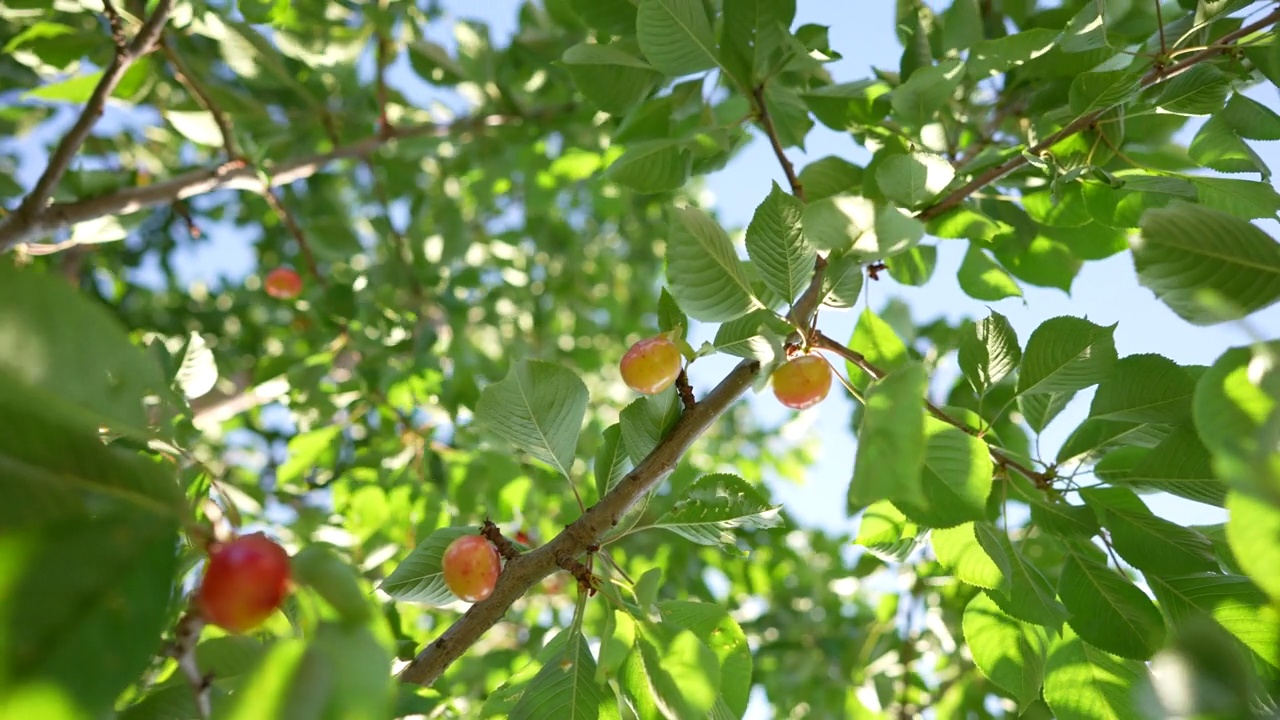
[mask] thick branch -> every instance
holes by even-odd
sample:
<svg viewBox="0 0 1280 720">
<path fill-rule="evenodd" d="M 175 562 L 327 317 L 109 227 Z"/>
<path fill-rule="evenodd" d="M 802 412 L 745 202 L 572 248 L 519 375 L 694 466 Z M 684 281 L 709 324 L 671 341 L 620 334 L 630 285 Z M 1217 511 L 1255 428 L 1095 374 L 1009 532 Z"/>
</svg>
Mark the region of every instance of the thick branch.
<svg viewBox="0 0 1280 720">
<path fill-rule="evenodd" d="M 243 190 L 261 193 L 267 189 L 255 170 L 237 160 L 189 172 L 155 184 L 125 189 L 89 199 L 66 203 L 53 203 L 42 210 L 24 216 L 19 210 L 0 221 L 0 252 L 6 251 L 33 238 L 102 216 L 127 214 L 224 189 Z M 518 124 L 523 121 L 546 118 L 571 112 L 574 106 L 562 105 L 523 115 L 495 114 L 470 117 L 448 124 L 430 123 L 400 128 L 322 153 L 283 161 L 270 168 L 269 186 L 278 187 L 312 176 L 334 161 L 367 157 L 393 141 L 427 137 L 450 137 L 490 127 Z"/>
<path fill-rule="evenodd" d="M 16 210 L 0 224 L 0 236 L 8 226 L 28 222 L 44 214 L 45 205 L 104 110 L 107 101 L 131 65 L 151 50 L 159 38 L 172 8 L 172 0 L 160 0 L 150 18 L 144 23 L 132 42 L 120 45 L 119 18 L 112 6 L 108 14 L 117 50 L 112 60 L 75 123 L 57 145 L 44 172 Z M 0 249 L 7 249 L 8 245 L 0 241 Z"/>
<path fill-rule="evenodd" d="M 1215 45 L 1167 67 L 1158 66 L 1151 69 L 1141 80 L 1139 89 L 1145 89 L 1170 79 L 1186 71 L 1199 63 L 1230 51 L 1234 48 L 1234 41 L 1266 29 L 1280 20 L 1280 10 L 1274 10 L 1263 18 L 1226 35 L 1216 41 Z M 937 202 L 921 211 L 917 216 L 920 221 L 927 221 L 938 217 L 959 205 L 970 196 L 1027 164 L 1027 160 L 1022 154 L 981 174 L 963 186 L 953 191 Z M 1046 139 L 1027 149 L 1028 154 L 1037 155 L 1051 148 L 1063 140 L 1091 127 L 1115 107 L 1110 106 L 1079 117 Z"/>
<path fill-rule="evenodd" d="M 429 686 L 484 633 L 501 619 L 512 604 L 543 578 L 559 569 L 558 558 L 580 556 L 599 541 L 638 500 L 653 489 L 673 471 L 682 455 L 737 399 L 750 386 L 760 369 L 758 361 L 743 361 L 692 409 L 686 411 L 672 430 L 646 458 L 594 506 L 547 544 L 510 560 L 505 567 L 493 592 L 488 599 L 474 605 L 436 640 L 429 644 L 399 675 L 401 681 Z"/>
</svg>

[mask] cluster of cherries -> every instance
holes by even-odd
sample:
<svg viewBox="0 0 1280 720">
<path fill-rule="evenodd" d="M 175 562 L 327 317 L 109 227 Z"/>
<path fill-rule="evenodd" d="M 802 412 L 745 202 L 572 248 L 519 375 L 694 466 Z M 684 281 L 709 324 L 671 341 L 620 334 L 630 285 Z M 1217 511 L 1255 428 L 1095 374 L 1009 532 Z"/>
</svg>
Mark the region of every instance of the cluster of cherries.
<svg viewBox="0 0 1280 720">
<path fill-rule="evenodd" d="M 657 394 L 669 388 L 677 379 L 682 369 L 681 354 L 675 343 L 665 335 L 658 335 L 636 342 L 624 356 L 620 364 L 621 377 L 629 387 L 642 394 Z M 785 406 L 795 409 L 806 409 L 822 401 L 829 393 L 832 383 L 832 369 L 824 358 L 816 354 L 800 354 L 781 365 L 773 372 L 770 379 L 776 398 Z"/>
<path fill-rule="evenodd" d="M 205 621 L 236 633 L 243 633 L 258 627 L 283 603 L 292 580 L 290 558 L 285 549 L 259 532 L 212 545 L 195 603 Z M 442 579 L 453 594 L 466 602 L 480 602 L 492 595 L 503 565 L 495 545 L 479 534 L 459 537 L 448 545 L 442 557 Z M 681 352 L 672 338 L 662 334 L 636 342 L 621 359 L 620 369 L 623 380 L 634 391 L 649 395 L 663 392 L 675 383 L 683 368 Z M 770 378 L 775 396 L 784 406 L 804 410 L 825 399 L 832 385 L 832 371 L 826 360 L 817 354 L 800 354 L 778 367 Z M 267 294 L 278 299 L 295 299 L 302 291 L 302 279 L 294 269 L 283 267 L 271 271 L 263 281 Z"/>
</svg>

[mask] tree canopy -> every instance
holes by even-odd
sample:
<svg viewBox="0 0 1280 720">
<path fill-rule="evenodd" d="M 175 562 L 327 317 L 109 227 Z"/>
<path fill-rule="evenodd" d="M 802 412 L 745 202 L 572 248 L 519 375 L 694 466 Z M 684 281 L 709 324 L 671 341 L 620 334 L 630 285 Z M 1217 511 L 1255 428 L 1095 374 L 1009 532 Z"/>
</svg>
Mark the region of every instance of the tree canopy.
<svg viewBox="0 0 1280 720">
<path fill-rule="evenodd" d="M 525 0 L 507 32 L 496 32 L 461 1 L 6 0 L 0 13 L 0 293 L 0 718 L 269 718 L 1009 718 L 1077 720 L 1277 717 L 1280 687 L 1280 325 L 1280 246 L 1271 235 L 1280 203 L 1261 142 L 1280 140 L 1273 91 L 1280 82 L 1279 4 L 1268 0 L 898 0 L 892 4 L 898 58 L 833 45 L 828 26 L 797 21 L 797 0 Z M 1034 287 L 1069 290 L 1082 267 L 1120 256 L 1131 259 L 1126 279 L 1190 327 L 1235 327 L 1244 339 L 1203 366 L 1131 348 L 1132 329 L 1075 314 L 1045 315 L 1021 334 L 1004 312 Z M 727 223 L 705 184 L 751 146 L 767 148 L 779 175 L 745 223 Z M 938 284 L 939 253 L 959 253 L 960 319 L 921 320 L 877 290 Z M 775 482 L 808 482 L 808 496 L 857 520 L 856 533 L 804 523 L 772 489 Z M 816 476 L 816 436 L 857 444 L 840 477 Z M 805 142 L 825 130 L 859 152 L 811 157 Z M 853 400 L 836 427 L 815 427 L 822 404 Z M 1051 446 L 1046 429 L 1070 407 L 1082 418 Z M 215 259 L 220 270 L 192 283 L 184 269 Z M 831 63 L 858 56 L 860 76 L 838 76 Z M 1167 510 L 1176 500 L 1204 521 L 1177 522 Z"/>
</svg>

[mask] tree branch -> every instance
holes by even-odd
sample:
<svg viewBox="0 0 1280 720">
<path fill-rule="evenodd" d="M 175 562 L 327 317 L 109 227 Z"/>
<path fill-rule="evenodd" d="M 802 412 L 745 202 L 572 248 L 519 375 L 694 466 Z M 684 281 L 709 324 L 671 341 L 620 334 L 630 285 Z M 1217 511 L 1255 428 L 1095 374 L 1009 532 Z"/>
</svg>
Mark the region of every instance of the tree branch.
<svg viewBox="0 0 1280 720">
<path fill-rule="evenodd" d="M 322 153 L 282 161 L 272 168 L 266 185 L 259 177 L 257 172 L 241 161 L 228 161 L 216 166 L 191 171 L 162 182 L 117 191 L 94 198 L 65 203 L 56 203 L 23 214 L 21 209 L 0 220 L 0 252 L 5 252 L 35 237 L 103 216 L 127 214 L 224 189 L 243 190 L 261 193 L 268 187 L 279 187 L 312 176 L 335 161 L 367 157 L 391 142 L 426 137 L 451 137 L 491 127 L 511 125 L 558 116 L 572 111 L 577 106 L 570 104 L 546 108 L 523 115 L 493 114 L 468 117 L 448 124 L 429 123 L 403 127 Z"/>
<path fill-rule="evenodd" d="M 684 412 L 677 424 L 656 448 L 595 505 L 548 543 L 508 561 L 490 598 L 474 605 L 442 635 L 423 649 L 399 675 L 402 682 L 430 685 L 484 633 L 501 619 L 512 604 L 543 578 L 560 569 L 558 558 L 577 558 L 594 546 L 636 501 L 652 490 L 673 471 L 684 453 L 749 387 L 760 370 L 759 362 L 748 360 L 742 362 L 693 408 Z"/>
<path fill-rule="evenodd" d="M 1217 44 L 1168 67 L 1155 66 L 1145 74 L 1139 84 L 1139 89 L 1145 89 L 1168 80 L 1184 72 L 1199 63 L 1225 53 L 1234 48 L 1233 41 L 1265 29 L 1280 20 L 1280 8 L 1255 22 L 1228 33 L 1218 40 Z M 1022 154 L 981 174 L 963 186 L 953 191 L 937 202 L 921 211 L 916 218 L 922 222 L 937 218 L 959 205 L 972 194 L 995 182 L 1027 164 L 1027 160 Z M 1049 137 L 1027 149 L 1027 153 L 1034 155 L 1044 152 L 1065 139 L 1090 127 L 1115 107 L 1110 106 L 1077 118 Z"/>
<path fill-rule="evenodd" d="M 45 214 L 47 202 L 104 110 L 107 101 L 129 68 L 136 60 L 150 52 L 159 38 L 172 8 L 172 0 L 160 0 L 150 18 L 146 20 L 132 42 L 123 45 L 120 17 L 111 4 L 104 6 L 117 48 L 114 56 L 75 123 L 57 145 L 45 170 L 29 193 L 14 212 L 0 222 L 0 234 L 8 226 L 28 223 Z M 9 246 L 0 239 L 0 251 Z"/>
</svg>

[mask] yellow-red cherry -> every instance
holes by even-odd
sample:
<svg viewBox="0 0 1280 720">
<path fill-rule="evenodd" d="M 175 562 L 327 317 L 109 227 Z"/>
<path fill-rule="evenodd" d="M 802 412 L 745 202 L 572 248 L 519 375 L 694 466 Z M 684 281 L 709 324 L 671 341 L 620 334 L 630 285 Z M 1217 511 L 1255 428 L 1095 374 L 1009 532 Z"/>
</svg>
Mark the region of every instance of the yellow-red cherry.
<svg viewBox="0 0 1280 720">
<path fill-rule="evenodd" d="M 632 389 L 637 392 L 650 395 L 659 393 L 670 387 L 678 376 L 681 369 L 681 354 L 675 343 L 665 336 L 660 335 L 637 342 L 629 349 L 620 362 L 620 369 L 623 380 Z"/>
<path fill-rule="evenodd" d="M 501 570 L 501 559 L 494 545 L 481 535 L 467 535 L 456 539 L 445 550 L 442 565 L 444 582 L 451 592 L 464 601 L 479 602 L 489 597 L 495 586 Z"/>
<path fill-rule="evenodd" d="M 813 406 L 822 401 L 829 393 L 832 382 L 831 368 L 824 358 L 818 355 L 802 355 L 786 362 L 773 372 L 771 380 L 775 396 L 783 405 L 795 409 L 805 409 Z"/>
<path fill-rule="evenodd" d="M 248 632 L 261 624 L 282 604 L 288 592 L 291 576 L 290 558 L 284 548 L 259 532 L 212 545 L 202 581 L 197 594 L 196 605 L 206 621 L 234 633 Z"/>
<path fill-rule="evenodd" d="M 289 267 L 279 267 L 269 272 L 264 281 L 264 288 L 269 296 L 279 299 L 294 299 L 302 292 L 302 279 L 298 272 Z"/>
</svg>

